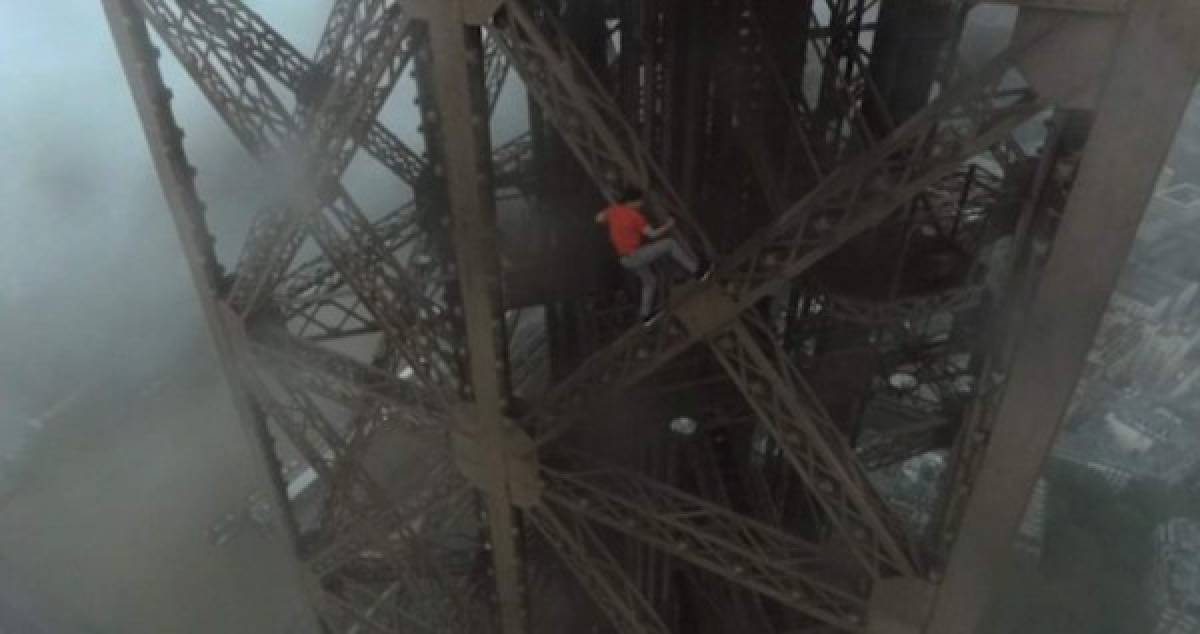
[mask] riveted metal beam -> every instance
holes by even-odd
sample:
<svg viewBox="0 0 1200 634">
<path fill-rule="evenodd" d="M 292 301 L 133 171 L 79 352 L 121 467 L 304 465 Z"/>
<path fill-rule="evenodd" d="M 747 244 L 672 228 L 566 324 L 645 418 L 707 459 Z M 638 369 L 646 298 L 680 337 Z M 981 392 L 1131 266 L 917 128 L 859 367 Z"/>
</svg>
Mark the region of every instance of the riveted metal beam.
<svg viewBox="0 0 1200 634">
<path fill-rule="evenodd" d="M 229 383 L 234 405 L 249 440 L 257 475 L 267 491 L 275 513 L 281 514 L 286 547 L 294 553 L 299 546 L 295 519 L 287 514 L 289 508 L 279 460 L 263 416 L 248 391 L 238 383 L 237 338 L 230 332 L 233 325 L 217 298 L 217 286 L 223 273 L 212 248 L 212 240 L 204 215 L 204 206 L 197 194 L 194 180 L 196 172 L 189 162 L 182 144 L 182 136 L 170 105 L 170 92 L 163 81 L 158 65 L 158 52 L 151 43 L 143 17 L 131 0 L 103 0 L 103 7 L 149 148 L 149 152 L 188 262 L 190 273 L 226 379 Z M 319 592 L 297 566 L 296 586 L 314 599 L 312 606 L 319 605 Z M 310 613 L 311 624 L 320 620 L 317 614 Z"/>
<path fill-rule="evenodd" d="M 985 448 L 968 484 L 972 491 L 927 630 L 929 634 L 958 634 L 975 630 L 995 583 L 994 570 L 1007 551 L 1053 441 L 1137 229 L 1200 72 L 1200 5 L 1186 0 L 1134 0 L 1100 99 L 1095 122 L 1059 229 L 1032 302 L 1004 392 L 994 415 L 994 429 L 982 439 Z M 1135 128 L 1128 125 L 1133 119 L 1144 123 Z M 1102 252 L 1105 258 L 1087 257 Z"/>
<path fill-rule="evenodd" d="M 484 470 L 476 476 L 498 484 L 485 487 L 487 530 L 496 585 L 500 630 L 506 634 L 519 634 L 529 630 L 519 515 L 513 502 L 526 499 L 527 489 L 512 490 L 511 485 L 533 479 L 527 462 L 516 460 L 512 453 L 504 450 L 521 434 L 503 413 L 509 405 L 507 378 L 507 341 L 501 292 L 495 205 L 493 195 L 488 108 L 484 71 L 484 52 L 480 28 L 464 25 L 464 5 L 456 1 L 413 2 L 413 8 L 428 19 L 437 120 L 425 123 L 438 126 L 438 135 L 442 140 L 452 233 L 461 289 L 469 355 L 468 376 L 463 395 L 473 402 L 460 417 L 459 457 L 470 468 Z"/>
</svg>

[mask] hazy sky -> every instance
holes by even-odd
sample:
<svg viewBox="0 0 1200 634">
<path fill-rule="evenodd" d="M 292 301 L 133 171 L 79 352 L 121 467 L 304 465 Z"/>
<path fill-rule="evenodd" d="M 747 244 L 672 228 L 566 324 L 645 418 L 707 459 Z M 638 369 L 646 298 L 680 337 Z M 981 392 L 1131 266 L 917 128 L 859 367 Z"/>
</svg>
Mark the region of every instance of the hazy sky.
<svg viewBox="0 0 1200 634">
<path fill-rule="evenodd" d="M 43 607 L 29 610 L 96 623 L 103 632 L 230 631 L 258 619 L 283 625 L 294 601 L 274 572 L 287 564 L 280 543 L 245 535 L 228 550 L 213 549 L 205 539 L 205 527 L 225 513 L 236 512 L 256 485 L 246 462 L 248 450 L 219 381 L 186 382 L 197 368 L 210 374 L 213 365 L 196 296 L 98 0 L 0 1 L 0 264 L 0 589 L 15 585 Z M 164 67 L 201 190 L 219 232 L 231 233 L 249 217 L 260 181 L 256 168 L 166 53 Z M 310 50 L 330 0 L 264 0 L 248 4 L 260 9 L 303 50 Z M 223 256 L 236 254 L 237 242 L 223 241 Z M 159 396 L 151 386 L 175 379 Z M 42 426 L 39 419 L 69 410 Z M 255 596 L 258 586 L 276 591 Z"/>
<path fill-rule="evenodd" d="M 212 521 L 239 511 L 256 484 L 248 464 L 249 443 L 239 430 L 223 385 L 217 380 L 196 296 L 98 0 L 0 1 L 0 222 L 0 458 L 0 592 L 8 581 L 41 598 L 41 614 L 73 615 L 108 632 L 288 631 L 298 603 L 283 580 L 288 558 L 278 541 L 246 534 L 222 550 L 209 546 L 205 531 Z M 209 214 L 220 258 L 232 263 L 244 230 L 265 189 L 263 176 L 165 49 L 162 67 L 175 98 L 173 103 Z M 312 50 L 332 0 L 247 0 L 303 51 Z M 408 199 L 405 188 L 366 159 L 354 163 L 346 180 L 369 213 L 383 212 Z M 401 85 L 386 111 L 396 133 L 420 148 L 411 85 Z M 507 90 L 498 143 L 522 127 L 519 89 Z M 245 629 L 257 621 L 272 625 Z"/>
<path fill-rule="evenodd" d="M 113 47 L 99 0 L 61 0 L 53 2 L 0 2 L 0 171 L 0 345 L 5 351 L 0 367 L 0 392 L 5 412 L 43 406 L 63 382 L 71 383 L 104 359 L 126 355 L 134 365 L 168 357 L 170 347 L 195 334 L 198 312 L 175 233 L 150 164 L 147 148 Z M 186 144 L 217 225 L 248 216 L 243 198 L 254 198 L 256 170 L 171 60 L 163 65 L 176 95 L 176 110 L 188 134 Z M 319 31 L 328 0 L 301 2 L 266 0 L 252 3 L 306 51 Z M 236 245 L 225 243 L 223 257 L 236 251 Z"/>
<path fill-rule="evenodd" d="M 100 363 L 130 367 L 172 360 L 172 346 L 197 335 L 198 312 L 175 232 L 149 161 L 147 148 L 108 31 L 100 0 L 56 0 L 52 2 L 0 1 L 0 156 L 0 212 L 5 230 L 0 233 L 0 343 L 5 351 L 0 366 L 0 395 L 8 411 L 43 408 L 65 384 L 74 383 Z M 261 173 L 166 50 L 162 67 L 173 93 L 176 115 L 186 131 L 185 148 L 198 171 L 198 187 L 209 208 L 209 224 L 216 236 L 219 258 L 235 261 L 250 215 L 264 197 Z M 332 0 L 246 0 L 303 51 L 312 52 Z M 372 216 L 393 209 L 410 198 L 403 186 L 361 155 L 347 174 L 347 184 Z M 385 112 L 389 126 L 413 146 L 421 149 L 411 82 L 399 85 Z M 523 129 L 521 92 L 510 81 L 495 126 L 497 144 Z"/>
</svg>

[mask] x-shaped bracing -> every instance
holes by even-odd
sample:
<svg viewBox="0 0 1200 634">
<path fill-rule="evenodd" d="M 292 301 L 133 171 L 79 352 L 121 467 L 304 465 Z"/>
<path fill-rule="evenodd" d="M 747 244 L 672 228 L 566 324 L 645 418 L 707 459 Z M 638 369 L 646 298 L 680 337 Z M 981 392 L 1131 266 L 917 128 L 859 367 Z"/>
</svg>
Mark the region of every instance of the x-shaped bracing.
<svg viewBox="0 0 1200 634">
<path fill-rule="evenodd" d="M 834 171 L 819 187 L 787 210 L 777 221 L 722 262 L 715 285 L 691 289 L 673 303 L 670 317 L 651 330 L 629 332 L 560 385 L 527 421 L 544 442 L 562 433 L 570 417 L 565 410 L 647 375 L 695 342 L 708 341 L 771 431 L 786 441 L 788 433 L 800 434 L 818 450 L 811 455 L 789 455 L 794 462 L 836 474 L 834 483 L 813 478 L 813 491 L 833 517 L 850 516 L 846 527 L 860 560 L 869 571 L 916 572 L 918 558 L 865 483 L 843 439 L 822 431 L 826 418 L 800 378 L 738 318 L 740 314 L 785 281 L 796 276 L 1007 133 L 1042 107 L 1030 94 L 1006 94 L 997 84 L 1015 60 L 1006 58 L 950 92 L 895 131 L 868 154 Z M 288 142 L 299 138 L 307 181 L 319 187 L 261 213 L 231 296 L 244 309 L 254 307 L 295 251 L 299 228 L 331 193 L 320 188 L 337 180 L 365 126 L 375 127 L 373 114 L 387 95 L 379 80 L 395 81 L 397 52 L 404 49 L 407 22 L 397 19 L 395 3 L 365 2 L 340 15 L 331 32 L 353 41 L 348 45 L 330 45 L 334 37 L 324 38 L 318 95 L 293 116 L 278 110 L 258 119 L 221 114 L 244 128 L 239 137 L 249 146 L 266 146 L 264 130 L 282 129 Z M 550 16 L 512 1 L 494 27 L 533 94 L 537 96 L 585 166 L 608 192 L 617 181 L 645 184 L 660 207 L 687 218 L 682 206 L 634 138 L 621 134 L 628 128 Z M 386 246 L 334 241 L 339 226 L 326 225 L 326 251 L 350 259 L 352 245 L 373 258 L 386 257 Z M 421 326 L 401 313 L 388 321 L 397 329 L 388 335 L 405 337 Z M 337 216 L 348 240 L 361 224 L 350 207 Z M 372 278 L 354 290 L 378 298 Z M 347 264 L 347 271 L 368 271 L 376 261 Z M 427 361 L 429 355 L 412 354 L 416 367 Z M 259 93 L 252 102 L 268 103 L 272 100 Z M 437 381 L 424 377 L 435 392 Z M 238 47 L 226 40 L 230 53 Z"/>
</svg>

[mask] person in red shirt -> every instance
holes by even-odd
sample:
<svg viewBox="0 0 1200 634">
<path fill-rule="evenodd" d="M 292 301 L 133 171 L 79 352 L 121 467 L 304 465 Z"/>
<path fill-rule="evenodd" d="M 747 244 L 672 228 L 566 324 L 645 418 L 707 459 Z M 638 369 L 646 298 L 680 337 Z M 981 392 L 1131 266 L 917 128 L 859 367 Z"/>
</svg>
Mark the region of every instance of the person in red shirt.
<svg viewBox="0 0 1200 634">
<path fill-rule="evenodd" d="M 641 193 L 636 190 L 627 190 L 618 198 L 617 202 L 598 213 L 594 219 L 600 224 L 607 224 L 610 239 L 621 265 L 637 275 L 641 284 L 641 297 L 639 317 L 645 325 L 650 326 L 660 317 L 661 311 L 652 311 L 657 287 L 657 277 L 652 269 L 654 263 L 668 256 L 697 279 L 705 282 L 711 274 L 711 266 L 701 267 L 700 263 L 674 238 L 663 236 L 673 229 L 675 222 L 673 218 L 659 228 L 651 227 L 642 212 L 643 200 Z"/>
</svg>

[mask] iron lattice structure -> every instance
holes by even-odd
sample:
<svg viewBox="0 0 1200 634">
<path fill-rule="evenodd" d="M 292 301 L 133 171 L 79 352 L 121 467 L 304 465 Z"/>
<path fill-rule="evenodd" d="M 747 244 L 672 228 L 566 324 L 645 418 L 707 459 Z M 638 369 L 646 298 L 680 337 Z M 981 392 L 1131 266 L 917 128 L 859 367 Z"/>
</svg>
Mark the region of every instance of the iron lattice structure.
<svg viewBox="0 0 1200 634">
<path fill-rule="evenodd" d="M 958 54 L 972 45 L 964 26 L 974 3 L 927 0 L 335 0 L 314 53 L 304 54 L 241 0 L 102 0 L 227 373 L 323 632 L 915 632 L 946 614 L 977 614 L 959 603 L 933 601 L 946 574 L 987 574 L 986 562 L 955 550 L 990 469 L 1012 457 L 992 447 L 1002 428 L 1026 322 L 1039 314 L 1041 270 L 1056 270 L 1056 233 L 1070 223 L 1076 178 L 1084 181 L 1093 113 L 1121 112 L 1118 87 L 1137 80 L 1128 65 L 1151 46 L 1138 37 L 1156 10 L 1195 15 L 1171 0 L 1022 2 L 1008 48 L 974 68 Z M 220 264 L 159 64 L 163 48 L 177 60 L 248 153 L 275 175 L 270 202 L 253 214 L 236 263 Z M 717 266 L 710 282 L 671 285 L 663 320 L 633 328 L 630 295 L 590 218 L 621 187 L 642 187 L 656 219 L 678 218 L 677 237 Z M 885 468 L 932 451 L 945 456 L 943 470 L 916 504 L 895 498 Z M 373 161 L 396 178 L 391 210 L 361 206 L 342 178 L 354 161 Z M 493 145 L 490 120 L 504 94 L 526 99 L 527 130 Z M 1003 483 L 1027 494 L 1040 462 L 1037 443 Z M 412 81 L 418 97 L 404 120 L 385 107 L 398 85 Z M 283 479 L 281 463 L 301 458 L 316 477 L 303 491 Z M 1013 527 L 1023 499 L 974 510 Z M 1173 131 L 1178 89 L 1161 89 L 1162 129 Z M 416 124 L 425 147 L 411 148 L 398 126 Z M 1125 175 L 1135 201 L 1147 178 L 1135 170 Z"/>
</svg>

